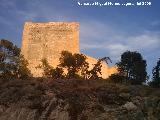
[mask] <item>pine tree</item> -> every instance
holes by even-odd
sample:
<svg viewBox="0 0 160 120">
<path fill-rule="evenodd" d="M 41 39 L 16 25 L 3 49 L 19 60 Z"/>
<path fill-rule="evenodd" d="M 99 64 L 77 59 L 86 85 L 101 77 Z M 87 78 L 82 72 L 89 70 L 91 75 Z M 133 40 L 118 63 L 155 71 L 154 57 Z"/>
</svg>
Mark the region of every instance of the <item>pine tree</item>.
<svg viewBox="0 0 160 120">
<path fill-rule="evenodd" d="M 154 80 L 149 83 L 151 85 L 149 86 L 158 87 L 160 88 L 160 57 L 158 61 L 157 60 L 157 65 L 154 67 L 152 71 L 153 77 L 152 79 Z"/>
<path fill-rule="evenodd" d="M 11 42 L 7 40 L 3 39 L 1 40 L 0 41 L 0 76 L 4 78 L 23 78 L 29 76 L 27 77 L 31 76 L 30 70 L 27 68 L 28 64 L 27 60 L 25 60 L 23 56 L 20 53 L 20 48 L 19 48 Z"/>
<path fill-rule="evenodd" d="M 126 77 L 126 83 L 131 82 L 129 83 L 136 84 L 141 84 L 146 81 L 147 78 L 146 65 L 147 67 L 146 60 L 143 60 L 142 55 L 140 53 L 136 52 L 133 52 L 128 51 L 124 52 L 121 56 L 121 61 L 117 63 L 119 74 L 120 76 L 124 76 L 125 79 Z"/>
</svg>

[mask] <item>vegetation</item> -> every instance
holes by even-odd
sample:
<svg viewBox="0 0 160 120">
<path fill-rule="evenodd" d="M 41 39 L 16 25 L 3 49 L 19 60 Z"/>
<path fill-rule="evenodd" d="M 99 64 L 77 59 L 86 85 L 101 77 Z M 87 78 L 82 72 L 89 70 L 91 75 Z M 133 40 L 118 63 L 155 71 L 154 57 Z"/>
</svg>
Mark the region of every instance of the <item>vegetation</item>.
<svg viewBox="0 0 160 120">
<path fill-rule="evenodd" d="M 125 76 L 119 75 L 119 73 L 115 74 L 112 74 L 111 77 L 110 75 L 108 80 L 111 82 L 116 83 L 124 83 L 124 80 L 127 78 Z"/>
<path fill-rule="evenodd" d="M 150 86 L 155 87 L 159 87 L 160 89 L 160 57 L 158 61 L 157 60 L 157 65 L 153 68 L 152 72 L 153 76 L 153 80 L 149 83 Z"/>
<path fill-rule="evenodd" d="M 64 78 L 71 79 L 75 78 L 84 79 L 97 79 L 102 78 L 98 76 L 101 75 L 101 69 L 103 60 L 104 62 L 105 60 L 107 64 L 110 59 L 106 57 L 98 60 L 96 64 L 95 63 L 93 67 L 90 71 L 89 68 L 89 64 L 86 60 L 86 56 L 82 54 L 78 54 L 78 53 L 73 54 L 67 51 L 62 51 L 61 56 L 59 60 L 60 60 L 60 65 L 59 63 L 58 67 L 54 68 L 51 66 L 49 64 L 46 59 L 43 59 L 42 61 L 42 65 L 40 65 L 40 68 L 42 68 L 44 72 L 43 75 L 45 77 L 57 79 Z M 67 70 L 67 72 L 65 75 L 64 70 Z"/>
<path fill-rule="evenodd" d="M 122 78 L 125 78 L 125 83 L 138 84 L 143 84 L 141 83 L 146 82 L 147 76 L 146 68 L 147 64 L 146 65 L 146 60 L 143 60 L 143 58 L 141 54 L 137 52 L 125 51 L 127 52 L 124 52 L 121 56 L 121 61 L 116 64 L 118 68 L 119 75 L 124 77 Z"/>
<path fill-rule="evenodd" d="M 27 69 L 28 63 L 20 53 L 20 48 L 19 48 L 11 42 L 7 40 L 3 39 L 1 40 L 0 41 L 0 77 L 5 78 L 22 78 L 20 79 L 25 78 L 31 76 L 31 74 L 28 68 Z"/>
<path fill-rule="evenodd" d="M 96 64 L 95 63 L 93 68 L 94 69 L 92 69 L 88 71 L 87 72 L 88 79 L 97 79 L 101 78 L 102 80 L 102 78 L 98 76 L 103 74 L 101 72 L 102 62 L 105 61 L 108 65 L 108 61 L 109 59 L 111 63 L 111 61 L 109 57 L 105 57 L 100 59 L 99 59 Z"/>
<path fill-rule="evenodd" d="M 51 76 L 52 65 L 51 67 L 48 62 L 45 58 L 40 61 L 43 63 L 36 68 L 41 68 L 43 71 L 43 77 L 45 77 L 50 78 Z"/>
<path fill-rule="evenodd" d="M 15 70 L 14 74 L 16 78 L 24 79 L 30 77 L 32 77 L 32 75 L 30 71 L 27 67 L 28 66 L 28 62 L 24 57 L 23 55 L 19 55 L 17 58 L 17 60 L 15 62 Z"/>
<path fill-rule="evenodd" d="M 18 118 L 27 119 L 56 119 L 62 119 L 61 115 L 66 119 L 76 120 L 99 119 L 104 119 L 107 115 L 112 119 L 135 120 L 144 119 L 148 119 L 159 120 L 160 118 L 159 111 L 160 113 L 160 94 L 159 89 L 148 86 L 142 85 L 138 85 L 146 81 L 147 74 L 146 71 L 146 61 L 142 57 L 140 53 L 127 51 L 121 55 L 121 61 L 117 65 L 119 72 L 110 76 L 108 80 L 98 80 L 101 73 L 102 62 L 104 61 L 108 63 L 109 58 L 105 57 L 99 60 L 94 64 L 93 68 L 89 70 L 89 65 L 86 60 L 85 56 L 81 54 L 73 54 L 67 51 L 63 51 L 60 58 L 60 64 L 55 68 L 50 65 L 46 59 L 42 59 L 42 63 L 39 68 L 43 69 L 43 77 L 39 78 L 31 78 L 31 73 L 27 67 L 28 63 L 20 53 L 20 49 L 7 40 L 1 40 L 0 43 L 0 109 L 0 118 L 5 119 L 3 118 L 9 119 L 11 115 L 13 117 L 10 119 L 20 119 Z M 160 87 L 160 59 L 159 59 L 156 66 L 153 69 L 153 81 L 149 84 L 154 87 Z M 10 79 L 16 79 L 5 82 L 1 81 L 10 77 Z M 126 85 L 118 83 L 132 83 Z M 30 77 L 30 80 L 25 78 Z M 137 85 L 130 85 L 132 84 L 139 84 Z M 87 78 L 87 81 L 83 80 Z M 22 80 L 19 79 L 26 79 Z"/>
<path fill-rule="evenodd" d="M 62 51 L 61 56 L 59 60 L 60 60 L 60 62 L 59 66 L 67 69 L 68 72 L 67 73 L 66 77 L 69 78 L 74 78 L 79 77 L 78 73 L 83 74 L 81 75 L 85 75 L 86 71 L 88 68 L 88 63 L 86 61 L 86 56 L 82 55 L 84 54 L 79 54 L 77 53 L 73 54 L 67 51 Z"/>
<path fill-rule="evenodd" d="M 101 71 L 102 63 L 104 60 L 108 65 L 108 59 L 111 63 L 111 61 L 109 57 L 105 57 L 101 59 L 100 59 L 94 64 L 92 69 L 89 69 L 89 64 L 86 60 L 86 56 L 82 54 L 78 54 L 78 53 L 73 54 L 67 51 L 62 51 L 60 59 L 60 64 L 55 68 L 51 66 L 45 58 L 42 61 L 42 65 L 38 66 L 43 69 L 43 77 L 57 79 L 76 79 L 74 78 L 83 79 L 88 79 L 86 80 L 93 79 L 101 79 L 103 78 L 99 77 L 101 75 Z M 18 79 L 25 79 L 28 77 L 32 77 L 32 75 L 30 71 L 27 67 L 28 66 L 28 62 L 20 53 L 20 48 L 19 48 L 11 42 L 7 40 L 1 38 L 0 43 L 0 78 L 4 78 L 11 79 L 13 78 Z M 117 63 L 116 64 L 118 68 L 118 73 L 114 74 L 113 74 L 109 77 L 109 81 L 110 81 L 114 83 L 141 84 L 147 80 L 146 64 L 146 60 L 144 60 L 141 54 L 137 52 L 125 51 L 121 56 L 121 61 Z M 153 79 L 150 83 L 149 81 L 149 85 L 153 87 L 160 87 L 160 58 L 157 62 L 157 64 L 153 69 L 152 74 L 153 72 Z"/>
<path fill-rule="evenodd" d="M 150 120 L 160 120 L 160 113 L 160 93 L 159 89 L 153 88 L 146 86 L 125 85 L 121 84 L 114 84 L 107 81 L 101 80 L 86 80 L 73 79 L 65 80 L 61 79 L 61 81 L 57 80 L 53 80 L 49 78 L 35 78 L 32 80 L 23 80 L 25 81 L 18 80 L 10 81 L 6 83 L 0 83 L 0 104 L 1 108 L 3 108 L 0 112 L 0 116 L 1 120 L 9 120 L 7 119 L 18 120 L 20 117 L 24 120 L 35 120 L 33 119 L 41 120 L 41 118 L 45 118 L 45 120 L 53 119 L 57 118 L 57 120 L 61 119 L 61 116 L 67 120 L 94 120 L 95 118 L 98 120 L 102 120 L 109 117 L 112 119 L 113 118 L 121 120 L 141 120 L 150 118 Z M 44 117 L 43 113 L 47 113 Z M 17 110 L 20 114 L 17 114 Z M 34 116 L 31 118 L 30 116 Z"/>
<path fill-rule="evenodd" d="M 58 67 L 55 68 L 49 65 L 48 61 L 44 58 L 43 60 L 42 58 L 42 64 L 37 67 L 38 68 L 44 69 L 43 70 L 43 77 L 57 79 L 64 78 L 64 74 L 63 76 L 64 70 L 62 68 Z"/>
</svg>

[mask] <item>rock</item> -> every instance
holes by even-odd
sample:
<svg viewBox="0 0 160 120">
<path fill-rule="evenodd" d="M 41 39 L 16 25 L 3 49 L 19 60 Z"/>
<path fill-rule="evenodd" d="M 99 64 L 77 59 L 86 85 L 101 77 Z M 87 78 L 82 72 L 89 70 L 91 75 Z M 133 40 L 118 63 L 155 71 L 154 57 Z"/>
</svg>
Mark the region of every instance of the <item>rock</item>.
<svg viewBox="0 0 160 120">
<path fill-rule="evenodd" d="M 0 120 L 35 120 L 35 118 L 36 118 L 38 114 L 37 115 L 37 110 L 33 110 L 25 108 L 20 108 L 16 106 L 13 106 L 8 108 L 3 112 L 4 113 L 0 115 Z"/>
<path fill-rule="evenodd" d="M 105 83 L 107 85 L 98 86 L 98 89 L 96 85 L 101 81 L 96 81 L 96 84 L 94 82 L 94 88 L 91 81 L 90 86 L 86 85 L 86 81 L 81 81 L 81 86 L 77 84 L 80 82 L 75 80 L 73 81 L 61 80 L 61 82 L 57 82 L 52 80 L 52 85 L 48 85 L 42 82 L 42 85 L 48 86 L 44 89 L 40 89 L 36 87 L 29 81 L 25 85 L 25 81 L 17 81 L 20 83 L 17 88 L 17 82 L 8 84 L 3 87 L 0 84 L 0 120 L 160 120 L 160 98 L 157 96 L 146 96 L 134 95 L 129 92 L 120 92 L 119 89 L 120 85 L 112 85 Z M 130 88 L 126 86 L 125 89 L 129 89 Z M 74 87 L 76 83 L 77 85 Z"/>
<path fill-rule="evenodd" d="M 137 109 L 137 106 L 131 102 L 128 102 L 124 105 L 122 106 L 128 110 L 128 111 L 132 111 Z"/>
<path fill-rule="evenodd" d="M 1 105 L 0 106 L 0 114 L 4 112 L 6 108 L 5 106 Z"/>
<path fill-rule="evenodd" d="M 129 100 L 131 96 L 129 93 L 120 93 L 120 95 L 119 96 L 123 98 L 125 100 Z"/>
</svg>

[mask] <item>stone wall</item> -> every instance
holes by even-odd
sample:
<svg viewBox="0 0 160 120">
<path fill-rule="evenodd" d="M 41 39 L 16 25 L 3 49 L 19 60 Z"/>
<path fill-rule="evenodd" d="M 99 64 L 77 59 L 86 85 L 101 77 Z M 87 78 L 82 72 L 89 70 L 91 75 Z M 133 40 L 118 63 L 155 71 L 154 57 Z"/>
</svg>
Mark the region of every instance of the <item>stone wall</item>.
<svg viewBox="0 0 160 120">
<path fill-rule="evenodd" d="M 29 68 L 34 76 L 41 76 L 42 71 L 39 69 L 34 68 L 37 67 L 40 63 L 41 65 L 41 60 L 44 58 L 46 58 L 48 62 L 54 66 L 56 66 L 59 62 L 60 53 L 64 50 L 71 51 L 69 52 L 75 53 L 79 53 L 79 24 L 74 22 L 69 23 L 59 22 L 39 23 L 26 22 L 24 26 L 23 36 L 22 41 L 22 53 L 29 63 Z"/>
<path fill-rule="evenodd" d="M 107 78 L 112 74 L 117 72 L 117 68 L 115 67 L 110 67 L 104 62 L 102 62 L 102 66 L 101 71 L 102 75 L 98 75 L 103 78 Z M 89 64 L 89 69 L 92 69 L 94 64 L 98 63 L 97 62 L 97 59 L 93 58 L 94 57 L 87 56 L 87 61 Z"/>
<path fill-rule="evenodd" d="M 22 53 L 29 63 L 29 68 L 34 77 L 38 77 L 42 76 L 42 70 L 36 67 L 40 65 L 43 58 L 46 58 L 50 65 L 54 66 L 55 67 L 59 64 L 59 60 L 60 54 L 63 50 L 66 50 L 72 53 L 80 53 L 79 46 L 79 23 L 73 22 L 68 23 L 66 22 L 54 22 L 42 23 L 38 23 L 26 22 L 24 26 L 22 42 Z M 110 68 L 106 65 L 108 64 L 103 63 L 102 68 L 102 76 L 103 78 L 107 78 L 108 76 L 116 71 L 116 67 Z M 97 61 L 96 59 L 91 57 L 87 56 L 87 61 L 89 62 L 90 68 L 90 70 Z"/>
</svg>

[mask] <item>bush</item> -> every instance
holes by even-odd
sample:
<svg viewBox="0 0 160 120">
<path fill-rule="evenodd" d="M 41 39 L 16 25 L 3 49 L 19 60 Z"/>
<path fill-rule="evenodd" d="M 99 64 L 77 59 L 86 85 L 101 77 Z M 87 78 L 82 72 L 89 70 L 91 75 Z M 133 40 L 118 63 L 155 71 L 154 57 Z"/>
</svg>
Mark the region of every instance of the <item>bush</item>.
<svg viewBox="0 0 160 120">
<path fill-rule="evenodd" d="M 114 83 L 123 83 L 125 78 L 126 77 L 116 74 L 111 74 L 113 75 L 109 76 L 109 80 Z"/>
</svg>

